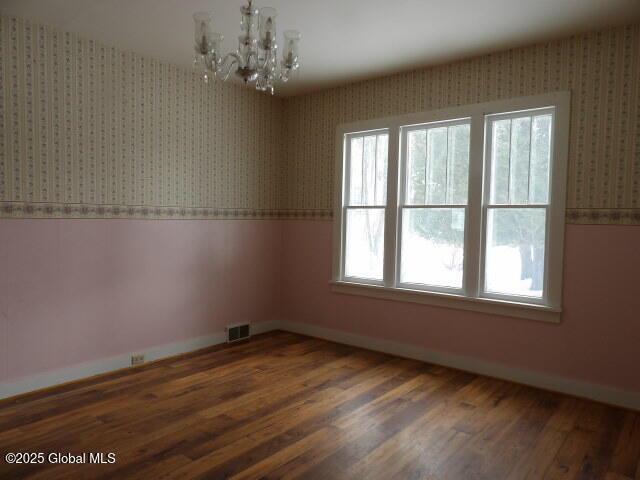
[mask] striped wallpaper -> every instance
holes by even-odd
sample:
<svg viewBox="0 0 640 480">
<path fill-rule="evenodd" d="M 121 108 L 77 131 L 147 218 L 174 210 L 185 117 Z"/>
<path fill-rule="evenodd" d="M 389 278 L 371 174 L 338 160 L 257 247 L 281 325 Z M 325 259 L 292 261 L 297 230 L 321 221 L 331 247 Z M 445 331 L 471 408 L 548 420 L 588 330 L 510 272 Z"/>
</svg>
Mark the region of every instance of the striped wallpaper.
<svg viewBox="0 0 640 480">
<path fill-rule="evenodd" d="M 282 205 L 281 157 L 282 100 L 229 84 L 219 83 L 207 86 L 191 71 L 113 48 L 41 25 L 14 18 L 0 17 L 0 215 L 39 217 L 185 217 L 189 218 L 269 216 Z"/>
<path fill-rule="evenodd" d="M 572 94 L 567 204 L 567 221 L 573 223 L 640 223 L 640 24 L 478 57 L 468 60 L 362 82 L 317 93 L 287 99 L 285 105 L 285 129 L 288 138 L 286 207 L 324 210 L 331 209 L 336 125 L 341 123 L 548 92 L 570 90 Z"/>
<path fill-rule="evenodd" d="M 0 217 L 285 218 L 329 219 L 332 208 L 335 129 L 339 123 L 560 90 L 572 91 L 567 221 L 571 223 L 640 224 L 640 25 L 617 28 L 362 82 L 302 96 L 280 99 L 228 84 L 204 85 L 192 72 L 41 25 L 9 17 L 0 17 Z"/>
</svg>

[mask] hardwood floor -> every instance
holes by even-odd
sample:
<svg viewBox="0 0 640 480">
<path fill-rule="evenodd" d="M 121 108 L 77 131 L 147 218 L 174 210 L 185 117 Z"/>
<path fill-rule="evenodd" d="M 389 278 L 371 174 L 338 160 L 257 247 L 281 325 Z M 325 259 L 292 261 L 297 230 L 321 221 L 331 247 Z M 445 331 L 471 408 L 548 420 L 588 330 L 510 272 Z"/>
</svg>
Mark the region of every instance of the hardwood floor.
<svg viewBox="0 0 640 480">
<path fill-rule="evenodd" d="M 69 453 L 98 452 L 116 454 L 116 464 L 48 464 L 10 465 L 0 458 L 0 479 L 114 478 L 175 479 L 205 478 L 402 479 L 529 479 L 592 478 L 613 480 L 640 479 L 640 414 L 476 375 L 283 332 L 273 332 L 233 346 L 222 346 L 0 402 L 0 453 L 19 452 Z"/>
</svg>

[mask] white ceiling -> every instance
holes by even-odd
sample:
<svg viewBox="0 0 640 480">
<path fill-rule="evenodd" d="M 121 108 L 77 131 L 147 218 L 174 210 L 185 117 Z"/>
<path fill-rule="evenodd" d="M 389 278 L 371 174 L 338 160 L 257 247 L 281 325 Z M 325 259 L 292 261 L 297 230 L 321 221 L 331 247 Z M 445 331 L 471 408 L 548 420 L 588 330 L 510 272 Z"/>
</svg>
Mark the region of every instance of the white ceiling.
<svg viewBox="0 0 640 480">
<path fill-rule="evenodd" d="M 302 32 L 301 51 L 303 67 L 297 78 L 286 85 L 277 87 L 277 94 L 293 95 L 405 70 L 570 35 L 576 33 L 640 21 L 640 0 L 276 0 L 257 1 L 257 6 L 272 6 L 278 9 L 278 30 L 296 28 Z M 213 9 L 216 28 L 225 35 L 224 50 L 235 49 L 239 30 L 239 7 L 245 0 L 0 0 L 0 13 L 29 19 L 98 40 L 108 45 L 154 57 L 172 63 L 189 66 L 192 58 L 192 12 Z"/>
</svg>

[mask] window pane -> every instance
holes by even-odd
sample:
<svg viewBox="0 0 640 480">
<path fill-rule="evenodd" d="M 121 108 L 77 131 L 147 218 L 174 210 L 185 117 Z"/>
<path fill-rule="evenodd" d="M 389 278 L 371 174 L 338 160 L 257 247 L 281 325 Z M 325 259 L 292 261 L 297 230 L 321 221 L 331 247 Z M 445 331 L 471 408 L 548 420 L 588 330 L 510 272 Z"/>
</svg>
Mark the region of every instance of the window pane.
<svg viewBox="0 0 640 480">
<path fill-rule="evenodd" d="M 388 151 L 388 134 L 378 135 L 377 146 L 376 174 L 375 193 L 375 205 L 386 205 L 387 185 Z"/>
<path fill-rule="evenodd" d="M 461 288 L 463 278 L 465 208 L 432 208 L 426 209 L 412 208 L 403 209 L 401 259 L 401 282 Z"/>
<path fill-rule="evenodd" d="M 417 130 L 408 132 L 408 147 L 406 191 L 406 204 L 425 204 L 426 180 L 426 130 Z"/>
<path fill-rule="evenodd" d="M 529 169 L 530 147 L 531 117 L 513 118 L 511 126 L 511 143 L 509 191 L 509 204 L 528 204 L 528 198 Z"/>
<path fill-rule="evenodd" d="M 543 204 L 548 203 L 552 115 L 548 114 L 533 116 L 524 116 L 511 119 L 492 121 L 491 172 L 491 193 L 490 200 L 493 205 L 506 204 L 516 205 L 521 204 Z"/>
<path fill-rule="evenodd" d="M 487 229 L 487 240 L 485 268 L 485 290 L 489 292 L 542 298 L 544 278 L 544 271 L 546 212 L 544 208 L 513 208 L 507 209 L 493 208 L 488 210 Z"/>
<path fill-rule="evenodd" d="M 350 157 L 349 161 L 350 165 L 350 170 L 349 203 L 351 205 L 362 205 L 363 201 L 363 190 L 362 186 L 363 178 L 363 137 L 351 138 Z"/>
<path fill-rule="evenodd" d="M 435 127 L 409 131 L 407 135 L 406 205 L 415 205 L 467 204 L 468 186 L 469 138 L 470 126 L 466 124 L 446 127 Z"/>
<path fill-rule="evenodd" d="M 509 201 L 509 172 L 510 168 L 509 163 L 511 131 L 511 120 L 501 120 L 492 122 L 491 167 L 491 193 L 490 200 L 492 204 L 507 204 Z"/>
<path fill-rule="evenodd" d="M 382 280 L 383 276 L 384 230 L 384 209 L 347 209 L 346 220 L 345 270 L 345 276 L 372 279 Z"/>
<path fill-rule="evenodd" d="M 383 205 L 386 201 L 387 152 L 388 142 L 388 133 L 378 135 L 366 135 L 362 137 L 352 137 L 350 142 L 349 197 L 349 205 Z"/>
<path fill-rule="evenodd" d="M 375 176 L 376 142 L 377 136 L 365 136 L 364 139 L 363 168 L 363 205 L 374 205 L 375 193 Z"/>
<path fill-rule="evenodd" d="M 552 115 L 541 115 L 533 117 L 531 148 L 531 176 L 529 190 L 529 203 L 548 203 L 549 181 L 549 173 L 552 117 Z"/>
<path fill-rule="evenodd" d="M 449 127 L 448 137 L 449 143 L 448 150 L 447 183 L 447 203 L 466 205 L 468 196 L 468 176 L 470 133 L 470 126 L 467 124 Z"/>
<path fill-rule="evenodd" d="M 443 204 L 446 200 L 446 179 L 447 157 L 447 127 L 432 128 L 427 131 L 427 204 Z"/>
</svg>

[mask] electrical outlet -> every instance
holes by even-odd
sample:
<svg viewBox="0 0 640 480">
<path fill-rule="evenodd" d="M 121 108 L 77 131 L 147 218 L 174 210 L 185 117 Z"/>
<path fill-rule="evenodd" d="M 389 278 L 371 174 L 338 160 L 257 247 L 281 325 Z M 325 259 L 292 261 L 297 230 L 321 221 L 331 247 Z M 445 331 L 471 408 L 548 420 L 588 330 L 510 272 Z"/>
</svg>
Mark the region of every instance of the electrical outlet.
<svg viewBox="0 0 640 480">
<path fill-rule="evenodd" d="M 137 354 L 131 356 L 131 365 L 133 366 L 143 364 L 145 360 L 144 359 L 144 354 Z"/>
</svg>

